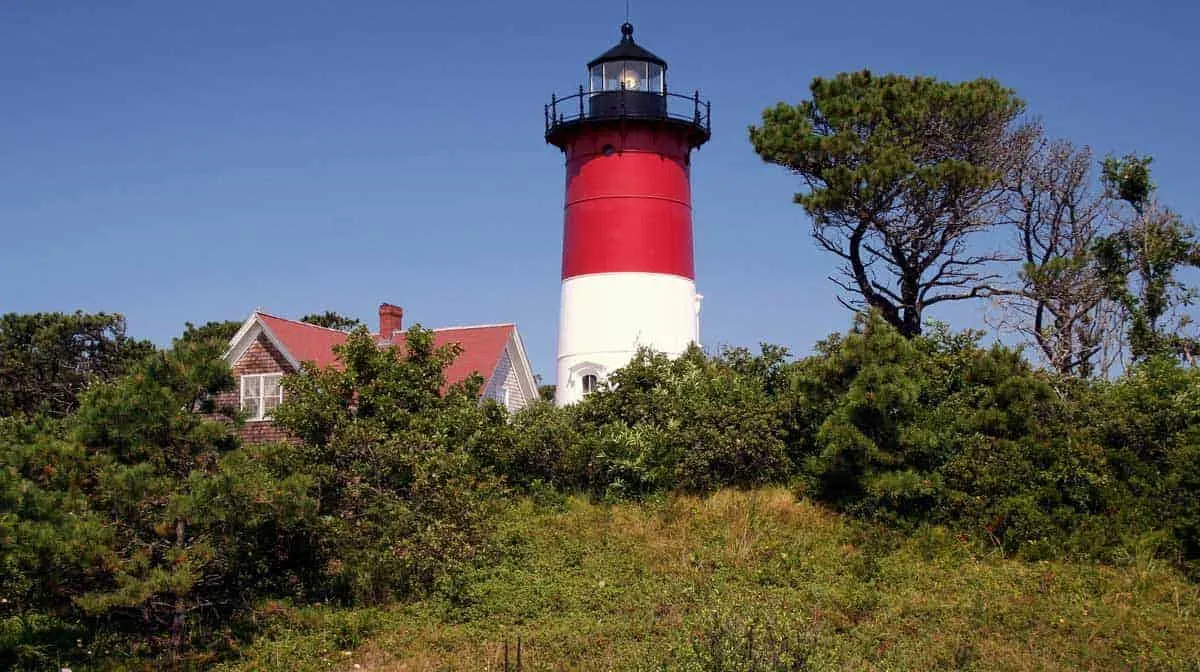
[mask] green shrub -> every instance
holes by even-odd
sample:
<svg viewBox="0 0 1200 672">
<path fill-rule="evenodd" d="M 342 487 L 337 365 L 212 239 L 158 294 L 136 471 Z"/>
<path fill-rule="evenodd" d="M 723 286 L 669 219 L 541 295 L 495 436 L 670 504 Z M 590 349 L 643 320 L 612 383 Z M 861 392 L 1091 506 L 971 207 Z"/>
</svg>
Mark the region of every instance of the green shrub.
<svg viewBox="0 0 1200 672">
<path fill-rule="evenodd" d="M 789 469 L 776 400 L 767 393 L 763 374 L 753 375 L 738 369 L 752 367 L 756 359 L 711 359 L 695 348 L 675 359 L 643 350 L 627 366 L 611 374 L 608 387 L 586 397 L 574 411 L 579 435 L 596 437 L 595 445 L 577 455 L 588 460 L 585 470 L 578 464 L 568 471 L 587 474 L 589 489 L 619 496 L 637 496 L 674 489 L 703 493 L 724 486 L 747 487 L 786 479 Z"/>
<path fill-rule="evenodd" d="M 479 376 L 445 391 L 444 369 L 458 354 L 457 347 L 434 348 L 431 332 L 415 327 L 407 333 L 405 349 L 378 348 L 364 328 L 350 335 L 345 344 L 336 348 L 342 367 L 306 368 L 305 375 L 285 378 L 286 397 L 275 413 L 276 423 L 305 441 L 274 453 L 273 470 L 309 479 L 317 506 L 311 534 L 314 568 L 308 595 L 367 605 L 418 595 L 432 587 L 443 575 L 457 571 L 480 551 L 487 539 L 488 521 L 498 490 L 488 470 L 479 470 L 479 437 L 502 437 L 505 415 L 478 403 Z"/>
<path fill-rule="evenodd" d="M 120 658 L 199 668 L 232 651 L 254 603 L 264 596 L 377 603 L 418 594 L 471 561 L 485 545 L 496 484 L 467 448 L 505 427 L 504 415 L 477 403 L 477 380 L 443 393 L 442 369 L 455 352 L 433 349 L 429 332 L 413 330 L 405 356 L 377 349 L 366 334 L 356 334 L 341 352 L 346 366 L 289 379 L 289 400 L 278 409 L 280 423 L 308 442 L 240 448 L 229 424 L 211 418 L 213 396 L 233 383 L 220 357 L 224 345 L 211 339 L 179 339 L 171 350 L 153 354 L 124 378 L 91 387 L 81 396 L 79 411 L 62 422 L 0 420 L 0 642 L 0 665 L 91 664 L 102 667 Z"/>
<path fill-rule="evenodd" d="M 514 485 L 528 487 L 535 483 L 550 484 L 563 488 L 577 487 L 584 475 L 570 468 L 576 460 L 573 455 L 582 438 L 569 410 L 557 408 L 551 403 L 539 401 L 530 405 L 513 415 L 509 435 L 489 447 L 489 455 L 485 461 L 495 465 L 496 471 Z"/>
<path fill-rule="evenodd" d="M 679 647 L 682 651 L 677 664 L 679 670 L 689 672 L 797 672 L 810 669 L 810 660 L 819 639 L 804 620 L 786 612 L 760 608 L 747 608 L 743 605 L 738 608 L 716 608 L 708 610 L 698 619 L 697 630 L 688 643 Z"/>
</svg>

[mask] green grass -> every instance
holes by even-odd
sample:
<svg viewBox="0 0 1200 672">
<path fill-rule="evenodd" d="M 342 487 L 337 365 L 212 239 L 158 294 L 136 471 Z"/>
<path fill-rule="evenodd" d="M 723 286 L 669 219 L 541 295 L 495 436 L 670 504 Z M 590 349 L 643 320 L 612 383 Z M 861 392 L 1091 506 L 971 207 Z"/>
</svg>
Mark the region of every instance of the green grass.
<svg viewBox="0 0 1200 672">
<path fill-rule="evenodd" d="M 1133 558 L 1124 566 L 1008 560 L 936 528 L 905 537 L 860 525 L 778 489 L 745 493 L 725 491 L 706 499 L 679 497 L 655 504 L 601 506 L 572 497 L 553 507 L 515 501 L 499 523 L 497 556 L 483 567 L 443 587 L 438 598 L 388 609 L 358 611 L 271 605 L 264 610 L 265 633 L 230 670 L 487 670 L 501 667 L 504 642 L 521 637 L 526 670 L 918 670 L 922 669 L 1027 670 L 1200 670 L 1200 597 L 1195 586 L 1152 557 Z"/>
</svg>

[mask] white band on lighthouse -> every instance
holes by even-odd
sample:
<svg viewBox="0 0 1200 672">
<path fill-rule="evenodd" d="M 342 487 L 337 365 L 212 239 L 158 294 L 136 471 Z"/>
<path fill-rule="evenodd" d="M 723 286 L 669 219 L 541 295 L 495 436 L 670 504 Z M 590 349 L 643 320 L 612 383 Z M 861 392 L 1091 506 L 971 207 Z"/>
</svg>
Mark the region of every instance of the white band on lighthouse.
<svg viewBox="0 0 1200 672">
<path fill-rule="evenodd" d="M 591 274 L 567 278 L 562 285 L 557 372 L 556 404 L 573 404 L 582 398 L 593 381 L 603 380 L 608 373 L 627 364 L 640 346 L 650 346 L 659 351 L 674 356 L 681 354 L 691 343 L 698 341 L 699 298 L 692 280 L 678 275 L 654 273 L 622 272 Z"/>
</svg>

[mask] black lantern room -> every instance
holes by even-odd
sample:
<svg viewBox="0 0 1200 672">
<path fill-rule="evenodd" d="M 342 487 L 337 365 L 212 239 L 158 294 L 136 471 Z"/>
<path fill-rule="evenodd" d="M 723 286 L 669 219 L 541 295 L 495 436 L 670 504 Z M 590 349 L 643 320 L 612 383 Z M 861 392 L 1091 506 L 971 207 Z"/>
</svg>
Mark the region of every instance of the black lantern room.
<svg viewBox="0 0 1200 672">
<path fill-rule="evenodd" d="M 627 22 L 621 26 L 622 38 L 618 44 L 588 64 L 589 76 L 589 111 L 592 116 L 603 116 L 624 113 L 634 116 L 646 116 L 665 115 L 667 111 L 665 77 L 667 63 L 633 41 L 633 25 Z"/>
<path fill-rule="evenodd" d="M 669 122 L 673 125 L 683 123 L 693 127 L 693 147 L 702 144 L 710 137 L 710 103 L 700 100 L 698 91 L 692 96 L 669 92 L 666 78 L 667 62 L 633 40 L 633 24 L 626 22 L 621 27 L 622 36 L 619 43 L 588 63 L 588 85 L 580 86 L 577 94 L 561 98 L 554 96 L 546 109 L 546 141 L 560 146 L 561 134 L 582 123 L 632 119 Z"/>
</svg>

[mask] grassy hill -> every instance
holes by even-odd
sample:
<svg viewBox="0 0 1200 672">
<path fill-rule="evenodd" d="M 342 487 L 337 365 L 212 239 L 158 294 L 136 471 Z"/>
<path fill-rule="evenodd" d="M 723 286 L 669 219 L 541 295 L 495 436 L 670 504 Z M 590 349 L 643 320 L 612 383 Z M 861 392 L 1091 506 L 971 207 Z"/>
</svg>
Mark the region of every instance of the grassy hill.
<svg viewBox="0 0 1200 672">
<path fill-rule="evenodd" d="M 648 504 L 598 505 L 574 498 L 538 503 L 525 499 L 513 503 L 501 518 L 496 555 L 427 601 L 392 609 L 344 610 L 272 604 L 263 609 L 266 632 L 230 670 L 362 670 L 393 671 L 502 669 L 505 641 L 513 663 L 517 636 L 522 639 L 523 670 L 918 670 L 922 669 L 1029 670 L 1200 670 L 1200 592 L 1149 552 L 1117 566 L 1007 560 L 975 542 L 934 529 L 906 537 L 851 521 L 775 488 L 750 492 L 723 491 L 705 499 L 678 497 Z"/>
</svg>

